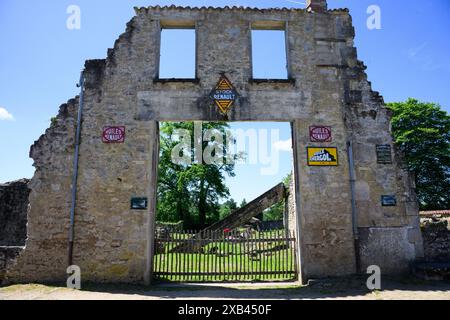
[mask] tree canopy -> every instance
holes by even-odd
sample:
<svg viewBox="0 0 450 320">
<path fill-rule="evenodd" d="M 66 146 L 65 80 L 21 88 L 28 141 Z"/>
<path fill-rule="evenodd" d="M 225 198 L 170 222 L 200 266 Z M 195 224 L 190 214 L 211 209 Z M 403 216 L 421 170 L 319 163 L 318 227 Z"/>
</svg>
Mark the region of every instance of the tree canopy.
<svg viewBox="0 0 450 320">
<path fill-rule="evenodd" d="M 194 162 L 195 154 L 196 139 L 201 139 L 202 152 L 208 147 L 218 147 L 214 150 L 223 150 L 223 157 L 227 157 L 228 146 L 226 142 L 213 139 L 209 141 L 203 141 L 205 131 L 209 129 L 217 130 L 224 136 L 229 124 L 216 122 L 202 123 L 201 138 L 194 136 L 194 122 L 175 122 L 170 123 L 162 123 L 161 127 L 158 195 L 158 208 L 157 219 L 161 221 L 174 222 L 184 220 L 184 227 L 202 228 L 207 224 L 218 220 L 220 216 L 220 209 L 219 200 L 230 196 L 229 190 L 225 184 L 225 175 L 234 176 L 234 162 L 224 161 L 216 163 L 206 163 L 204 159 L 199 162 Z M 184 157 L 189 160 L 184 163 L 173 161 L 173 152 L 180 143 L 176 138 L 177 132 L 180 128 L 188 134 L 190 143 L 189 150 L 182 151 Z M 232 155 L 236 161 L 239 155 Z"/>
<path fill-rule="evenodd" d="M 406 161 L 410 170 L 415 174 L 416 190 L 420 206 L 422 210 L 429 210 L 450 209 L 450 117 L 438 104 L 421 102 L 411 98 L 404 102 L 390 103 L 387 105 L 393 113 L 392 122 L 392 129 L 395 140 L 400 149 L 404 152 Z"/>
</svg>

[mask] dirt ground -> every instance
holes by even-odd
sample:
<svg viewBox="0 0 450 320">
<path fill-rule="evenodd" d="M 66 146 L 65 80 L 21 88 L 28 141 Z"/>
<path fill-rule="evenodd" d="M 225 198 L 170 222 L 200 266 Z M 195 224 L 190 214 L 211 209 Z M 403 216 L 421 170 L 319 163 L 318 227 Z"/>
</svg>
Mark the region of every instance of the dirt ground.
<svg viewBox="0 0 450 320">
<path fill-rule="evenodd" d="M 305 299 L 346 300 L 350 299 L 361 300 L 450 300 L 450 281 L 424 281 L 411 278 L 407 279 L 382 279 L 382 291 L 370 291 L 366 288 L 364 279 L 349 279 L 329 280 L 314 282 L 307 286 L 302 286 L 296 283 L 244 284 L 159 284 L 150 288 L 146 287 L 125 285 L 106 285 L 82 284 L 82 290 L 78 291 L 56 286 L 31 284 L 25 285 L 16 285 L 0 287 L 0 300 L 158 300 L 162 299 L 205 300 L 211 299 L 230 300 L 248 299 L 253 300 L 276 299 Z"/>
</svg>

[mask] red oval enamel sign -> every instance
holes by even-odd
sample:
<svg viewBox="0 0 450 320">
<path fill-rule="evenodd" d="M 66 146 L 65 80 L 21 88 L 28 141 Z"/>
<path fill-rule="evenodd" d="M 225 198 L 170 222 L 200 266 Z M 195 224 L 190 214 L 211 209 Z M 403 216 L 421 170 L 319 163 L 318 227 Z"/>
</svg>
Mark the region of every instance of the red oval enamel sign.
<svg viewBox="0 0 450 320">
<path fill-rule="evenodd" d="M 332 136 L 331 127 L 323 126 L 313 126 L 311 127 L 310 128 L 310 134 L 311 142 L 331 142 L 332 140 Z"/>
<path fill-rule="evenodd" d="M 102 141 L 105 143 L 124 143 L 125 139 L 125 127 L 123 126 L 112 126 L 110 127 L 105 127 L 103 130 Z"/>
</svg>

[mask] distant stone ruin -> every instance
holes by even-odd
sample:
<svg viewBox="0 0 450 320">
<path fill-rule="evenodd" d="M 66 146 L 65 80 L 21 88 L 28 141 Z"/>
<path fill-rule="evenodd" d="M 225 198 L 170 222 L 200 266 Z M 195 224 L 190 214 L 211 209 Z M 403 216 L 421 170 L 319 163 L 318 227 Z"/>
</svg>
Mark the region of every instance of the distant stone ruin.
<svg viewBox="0 0 450 320">
<path fill-rule="evenodd" d="M 1 283 L 8 264 L 12 263 L 23 249 L 26 242 L 27 232 L 27 221 L 28 199 L 30 191 L 29 186 L 28 188 L 29 180 L 27 179 L 22 179 L 17 181 L 0 184 L 0 283 Z"/>
<path fill-rule="evenodd" d="M 26 239 L 27 212 L 28 208 L 28 199 L 30 191 L 28 186 L 29 180 L 27 179 L 22 179 L 17 181 L 0 184 L 0 246 L 24 246 Z"/>
</svg>

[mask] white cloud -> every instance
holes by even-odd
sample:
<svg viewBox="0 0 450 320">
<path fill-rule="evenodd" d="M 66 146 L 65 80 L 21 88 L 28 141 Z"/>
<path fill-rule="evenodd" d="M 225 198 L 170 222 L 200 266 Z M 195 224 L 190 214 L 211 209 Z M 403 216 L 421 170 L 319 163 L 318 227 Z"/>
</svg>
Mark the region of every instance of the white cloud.
<svg viewBox="0 0 450 320">
<path fill-rule="evenodd" d="M 292 140 L 290 139 L 286 140 L 282 140 L 278 141 L 273 144 L 273 148 L 280 151 L 292 151 Z"/>
<path fill-rule="evenodd" d="M 14 121 L 14 118 L 12 114 L 8 112 L 5 108 L 0 107 L 0 120 L 10 121 Z"/>
<path fill-rule="evenodd" d="M 411 60 L 416 61 L 417 59 L 417 55 L 427 46 L 427 42 L 425 42 L 423 43 L 417 47 L 413 48 L 410 48 L 408 51 L 408 55 Z"/>
<path fill-rule="evenodd" d="M 303 1 L 301 2 L 293 0 L 287 0 L 285 1 L 297 4 L 305 5 L 307 4 Z"/>
<path fill-rule="evenodd" d="M 423 71 L 434 71 L 442 69 L 449 70 L 450 68 L 450 63 L 436 63 L 435 53 L 430 53 L 427 42 L 425 42 L 420 45 L 416 47 L 408 49 L 407 55 L 410 61 L 415 64 L 419 66 Z"/>
</svg>

